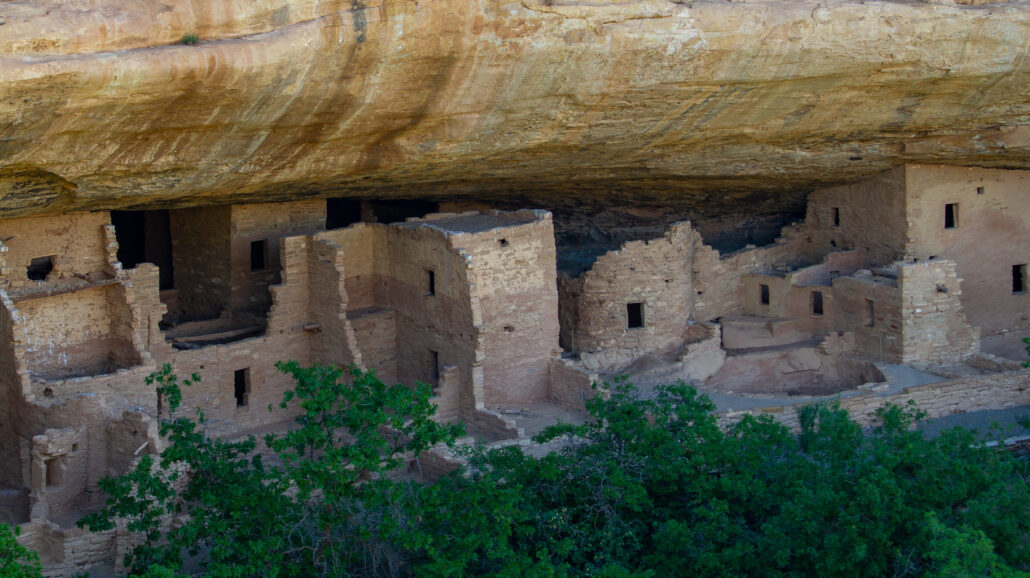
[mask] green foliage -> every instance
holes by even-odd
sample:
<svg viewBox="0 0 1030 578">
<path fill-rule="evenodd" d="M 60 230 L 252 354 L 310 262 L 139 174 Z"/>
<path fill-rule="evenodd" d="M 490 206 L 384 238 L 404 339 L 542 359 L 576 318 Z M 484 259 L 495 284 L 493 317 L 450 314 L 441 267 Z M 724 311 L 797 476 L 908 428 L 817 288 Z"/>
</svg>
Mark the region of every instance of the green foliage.
<svg viewBox="0 0 1030 578">
<path fill-rule="evenodd" d="M 877 413 L 877 426 L 864 432 L 837 404 L 801 408 L 801 432 L 796 436 L 769 418 L 746 418 L 726 430 L 718 428 L 711 401 L 683 383 L 660 387 L 646 399 L 622 379 L 588 403 L 589 418 L 582 425 L 558 424 L 548 428 L 535 440 L 561 448 L 540 458 L 525 454 L 519 446 L 468 449 L 469 467 L 430 484 L 394 481 L 387 475 L 418 451 L 460 435 L 460 429 L 433 423 L 429 389 L 385 385 L 372 374 L 290 362 L 278 365 L 298 382 L 283 402 L 300 406 L 296 430 L 264 440 L 276 459 L 273 467 L 254 454 L 255 440 L 229 443 L 205 436 L 202 420 L 166 419 L 170 445 L 158 460 L 143 460 L 135 471 L 103 486 L 112 496 L 108 509 L 89 518 L 90 528 L 102 528 L 118 516 L 143 540 L 130 559 L 134 568 L 180 569 L 184 554 L 203 554 L 208 572 L 226 575 L 442 575 L 651 577 L 673 575 L 1016 576 L 1030 568 L 1030 470 L 1025 462 L 983 446 L 968 432 L 953 429 L 929 441 L 911 427 L 923 415 L 914 407 L 889 406 Z M 174 389 L 168 373 L 153 383 Z M 167 514 L 189 514 L 169 526 Z"/>
<path fill-rule="evenodd" d="M 1023 338 L 1022 341 L 1025 345 L 1027 354 L 1030 355 L 1030 338 Z M 1021 364 L 1025 368 L 1030 368 L 1030 361 L 1026 361 Z"/>
<path fill-rule="evenodd" d="M 198 34 L 194 33 L 190 33 L 184 35 L 181 40 L 181 44 L 193 46 L 198 44 L 200 39 Z"/>
<path fill-rule="evenodd" d="M 181 569 L 185 556 L 203 556 L 207 571 L 217 575 L 243 576 L 377 573 L 395 561 L 381 535 L 393 529 L 397 501 L 404 495 L 404 485 L 384 477 L 408 453 L 416 453 L 438 442 L 452 442 L 462 429 L 432 422 L 431 390 L 423 385 L 410 389 L 399 385 L 386 386 L 372 374 L 352 369 L 347 377 L 337 368 L 318 366 L 303 369 L 295 361 L 277 365 L 296 379 L 297 386 L 283 402 L 296 401 L 304 412 L 297 420 L 299 427 L 280 436 L 270 435 L 263 441 L 275 454 L 274 464 L 266 463 L 253 437 L 240 441 L 226 441 L 208 435 L 202 411 L 192 420 L 181 416 L 162 420 L 161 430 L 170 443 L 158 460 L 145 455 L 134 470 L 118 478 L 101 480 L 101 488 L 110 495 L 107 508 L 85 517 L 79 524 L 94 530 L 111 529 L 118 518 L 142 540 L 126 557 L 126 564 L 135 572 Z M 166 366 L 148 379 L 168 401 L 173 417 L 181 397 L 177 380 Z"/>
<path fill-rule="evenodd" d="M 7 578 L 29 578 L 42 576 L 38 554 L 26 548 L 17 542 L 17 537 L 20 532 L 20 528 L 11 526 L 5 523 L 0 523 L 0 577 Z"/>
</svg>

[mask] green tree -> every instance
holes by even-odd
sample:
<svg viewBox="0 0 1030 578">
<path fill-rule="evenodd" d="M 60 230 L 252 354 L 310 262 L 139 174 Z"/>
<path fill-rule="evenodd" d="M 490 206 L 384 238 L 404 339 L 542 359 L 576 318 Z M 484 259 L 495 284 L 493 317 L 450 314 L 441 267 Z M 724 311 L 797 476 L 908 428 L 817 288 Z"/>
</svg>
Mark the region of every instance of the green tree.
<svg viewBox="0 0 1030 578">
<path fill-rule="evenodd" d="M 20 530 L 5 523 L 0 523 L 0 577 L 7 578 L 29 578 L 42 576 L 40 563 L 38 555 L 17 542 L 17 536 Z"/>
<path fill-rule="evenodd" d="M 297 428 L 281 435 L 268 435 L 263 442 L 274 454 L 267 461 L 253 436 L 243 441 L 227 441 L 208 435 L 202 411 L 193 420 L 177 414 L 180 400 L 178 380 L 167 364 L 150 378 L 169 405 L 170 417 L 161 422 L 161 432 L 170 442 L 159 458 L 142 457 L 134 470 L 123 476 L 101 480 L 101 487 L 109 494 L 108 505 L 79 522 L 92 530 L 106 530 L 121 518 L 142 541 L 126 557 L 126 565 L 136 572 L 181 569 L 185 555 L 202 557 L 207 571 L 216 575 L 250 576 L 283 575 L 331 575 L 392 573 L 397 559 L 381 536 L 391 532 L 403 485 L 386 477 L 407 455 L 414 455 L 436 443 L 453 441 L 462 429 L 433 422 L 429 387 L 386 386 L 372 373 L 316 365 L 305 369 L 295 362 L 277 364 L 298 382 L 295 389 L 287 393 L 281 407 L 295 401 L 302 412 L 297 419 Z"/>
<path fill-rule="evenodd" d="M 746 417 L 734 426 L 719 428 L 711 401 L 683 383 L 659 387 L 645 398 L 623 379 L 587 404 L 589 417 L 582 425 L 556 424 L 535 439 L 560 448 L 539 458 L 515 446 L 468 449 L 468 467 L 430 484 L 394 481 L 388 474 L 430 444 L 453 440 L 460 429 L 433 423 L 428 388 L 387 387 L 371 374 L 317 366 L 305 369 L 292 362 L 280 365 L 298 381 L 283 403 L 298 402 L 297 429 L 265 440 L 267 464 L 254 440 L 226 442 L 204 435 L 204 421 L 170 416 L 163 425 L 171 443 L 159 460 L 143 459 L 136 470 L 103 486 L 112 496 L 108 509 L 87 519 L 91 528 L 109 527 L 116 516 L 143 539 L 130 560 L 134 568 L 181 569 L 185 553 L 205 556 L 207 570 L 218 575 L 345 575 L 635 576 L 698 575 L 799 576 L 803 575 L 898 576 L 1018 575 L 1030 569 L 1030 470 L 1026 461 L 985 446 L 959 428 L 928 440 L 911 427 L 922 415 L 915 407 L 889 406 L 877 413 L 877 427 L 864 429 L 836 404 L 813 405 L 800 409 L 801 432 L 796 436 L 769 418 Z M 175 381 L 167 368 L 153 380 L 172 406 Z"/>
</svg>

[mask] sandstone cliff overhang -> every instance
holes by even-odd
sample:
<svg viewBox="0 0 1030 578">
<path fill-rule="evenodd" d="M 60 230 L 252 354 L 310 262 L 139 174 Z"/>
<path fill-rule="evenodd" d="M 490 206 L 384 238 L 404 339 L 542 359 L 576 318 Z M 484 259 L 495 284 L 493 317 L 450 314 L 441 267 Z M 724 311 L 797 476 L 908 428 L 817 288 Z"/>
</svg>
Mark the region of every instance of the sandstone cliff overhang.
<svg viewBox="0 0 1030 578">
<path fill-rule="evenodd" d="M 841 1 L 672 2 L 663 0 L 188 0 L 160 3 L 147 0 L 27 0 L 0 2 L 0 217 L 85 209 L 195 205 L 336 195 L 372 198 L 438 196 L 513 199 L 543 195 L 587 194 L 665 200 L 712 192 L 771 193 L 863 178 L 904 161 L 1030 169 L 1030 3 L 1017 1 L 977 5 L 921 2 Z M 198 45 L 182 45 L 183 35 L 196 33 Z"/>
</svg>

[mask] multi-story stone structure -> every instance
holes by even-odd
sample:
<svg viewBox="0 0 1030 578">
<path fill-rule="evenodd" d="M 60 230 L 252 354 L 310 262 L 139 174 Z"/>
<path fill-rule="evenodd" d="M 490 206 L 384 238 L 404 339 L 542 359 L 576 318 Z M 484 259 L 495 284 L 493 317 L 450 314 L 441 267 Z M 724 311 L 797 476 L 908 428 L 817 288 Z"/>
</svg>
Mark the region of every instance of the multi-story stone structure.
<svg viewBox="0 0 1030 578">
<path fill-rule="evenodd" d="M 125 472 L 140 455 L 161 450 L 155 419 L 162 408 L 144 377 L 166 362 L 180 375 L 201 373 L 203 380 L 185 391 L 184 406 L 203 408 L 213 434 L 229 436 L 281 427 L 291 411 L 268 411 L 293 384 L 273 366 L 282 359 L 373 368 L 387 382 L 431 384 L 441 419 L 465 421 L 475 436 L 491 439 L 520 437 L 519 411 L 543 401 L 580 409 L 595 379 L 625 372 L 652 383 L 680 378 L 723 391 L 760 382 L 772 391 L 844 389 L 884 378 L 877 364 L 950 365 L 970 359 L 993 370 L 1012 370 L 1015 362 L 978 357 L 982 335 L 1016 338 L 1029 328 L 1030 176 L 1026 172 L 907 165 L 863 183 L 813 192 L 805 221 L 786 227 L 777 242 L 724 255 L 708 246 L 690 222 L 675 223 L 658 239 L 631 242 L 600 257 L 579 276 L 558 273 L 552 216 L 545 211 L 444 213 L 380 223 L 433 209 L 425 203 L 382 208 L 372 203 L 316 200 L 182 209 L 77 213 L 0 221 L 0 483 L 0 515 L 24 526 L 23 541 L 41 551 L 51 573 L 68 572 L 120 557 L 124 535 L 90 535 L 73 527 L 74 519 L 103 502 L 96 482 L 103 476 Z M 987 378 L 977 378 L 972 407 L 1027 402 L 1023 377 L 1007 375 L 1005 394 L 991 398 Z M 947 412 L 967 399 L 949 390 Z"/>
</svg>

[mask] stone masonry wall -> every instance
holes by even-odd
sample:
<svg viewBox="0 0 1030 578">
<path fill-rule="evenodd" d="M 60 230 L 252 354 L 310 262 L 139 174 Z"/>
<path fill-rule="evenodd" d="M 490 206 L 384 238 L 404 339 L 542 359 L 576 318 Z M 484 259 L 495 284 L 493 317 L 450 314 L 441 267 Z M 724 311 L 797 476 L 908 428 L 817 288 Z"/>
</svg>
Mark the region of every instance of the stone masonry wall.
<svg viewBox="0 0 1030 578">
<path fill-rule="evenodd" d="M 792 226 L 783 228 L 782 235 L 773 244 L 763 247 L 746 248 L 724 256 L 704 244 L 698 235 L 694 241 L 695 253 L 693 261 L 694 296 L 693 321 L 712 321 L 723 316 L 742 312 L 744 299 L 742 278 L 745 274 L 767 271 L 778 263 L 796 267 L 820 259 L 822 255 L 812 251 L 807 240 L 807 230 L 803 227 Z"/>
<path fill-rule="evenodd" d="M 935 261 L 899 265 L 898 270 L 898 282 L 902 297 L 903 349 L 902 362 L 955 363 L 968 358 L 980 350 L 980 330 L 967 322 L 960 300 L 962 293 L 954 261 Z"/>
<path fill-rule="evenodd" d="M 840 406 L 849 411 L 852 418 L 863 426 L 873 425 L 875 411 L 887 404 L 904 405 L 911 401 L 928 414 L 926 419 L 934 419 L 958 413 L 998 409 L 1030 404 L 1030 371 L 1021 370 L 952 380 L 938 383 L 907 388 L 900 394 L 887 396 L 870 393 L 857 394 L 840 399 Z M 795 432 L 800 430 L 796 406 L 772 406 L 737 412 L 726 412 L 720 416 L 720 425 L 726 426 L 739 420 L 744 414 L 759 415 L 769 415 Z"/>
<path fill-rule="evenodd" d="M 908 239 L 907 233 L 905 188 L 906 184 L 905 167 L 899 167 L 883 173 L 872 179 L 859 183 L 814 191 L 809 197 L 806 223 L 813 246 L 822 248 L 828 252 L 837 249 L 855 249 L 868 252 L 870 258 L 882 265 L 901 258 Z"/>
<path fill-rule="evenodd" d="M 904 256 L 924 261 L 932 256 L 956 262 L 958 276 L 963 279 L 961 301 L 970 323 L 981 328 L 985 336 L 1009 330 L 1030 328 L 1030 291 L 1015 292 L 1013 288 L 1013 266 L 1030 264 L 1030 171 L 919 165 L 910 165 L 905 168 L 909 232 Z M 955 204 L 957 214 L 954 228 L 945 228 L 945 204 Z M 1030 270 L 1023 285 L 1030 285 Z"/>
<path fill-rule="evenodd" d="M 186 321 L 217 318 L 229 306 L 231 283 L 230 254 L 230 225 L 231 207 L 223 206 L 175 210 L 169 212 L 172 241 L 174 286 L 178 293 L 178 305 Z"/>
<path fill-rule="evenodd" d="M 470 297 L 478 308 L 483 347 L 482 357 L 484 393 L 482 401 L 489 408 L 516 408 L 548 396 L 551 359 L 558 355 L 558 296 L 555 283 L 556 261 L 553 227 L 550 214 L 542 211 L 519 211 L 511 216 L 523 221 L 509 226 L 497 227 L 488 231 L 452 235 L 449 242 L 464 254 L 469 267 Z"/>
<path fill-rule="evenodd" d="M 604 360 L 603 365 L 610 368 L 626 363 L 644 353 L 670 353 L 682 346 L 688 321 L 711 321 L 726 315 L 743 313 L 748 298 L 744 278 L 747 274 L 771 270 L 774 264 L 801 265 L 812 259 L 803 227 L 785 227 L 782 237 L 770 246 L 744 249 L 725 256 L 705 245 L 699 234 L 685 222 L 672 225 L 663 239 L 627 243 L 623 248 L 599 257 L 591 270 L 576 279 L 563 275 L 559 278 L 561 333 L 563 347 L 579 353 L 598 352 L 589 357 Z M 627 323 L 627 303 L 644 303 L 644 328 L 630 329 Z"/>
<path fill-rule="evenodd" d="M 0 236 L 8 250 L 5 254 L 7 288 L 14 289 L 37 287 L 38 283 L 27 278 L 27 268 L 33 258 L 53 256 L 53 270 L 48 277 L 48 282 L 55 284 L 82 281 L 78 276 L 86 276 L 102 271 L 107 268 L 106 242 L 103 227 L 110 224 L 109 214 L 105 212 L 90 213 L 71 213 L 63 215 L 0 220 Z"/>
<path fill-rule="evenodd" d="M 312 298 L 308 303 L 307 321 L 318 328 L 311 338 L 312 361 L 328 365 L 335 364 L 346 367 L 352 364 L 363 365 L 363 360 L 357 345 L 353 329 L 347 317 L 349 293 L 345 288 L 345 256 L 347 252 L 340 244 L 352 240 L 342 234 L 346 229 L 339 229 L 333 240 L 322 237 L 323 233 L 310 239 L 307 267 L 309 291 Z"/>
<path fill-rule="evenodd" d="M 610 252 L 598 258 L 591 269 L 574 280 L 563 274 L 561 282 L 563 304 L 564 346 L 573 351 L 589 352 L 604 351 L 616 358 L 612 362 L 628 361 L 645 352 L 668 353 L 682 346 L 684 330 L 693 313 L 694 289 L 692 271 L 694 231 L 688 222 L 673 224 L 662 238 L 649 241 L 636 241 L 624 244 L 619 250 Z M 633 328 L 628 327 L 628 307 L 630 303 L 642 303 L 643 327 Z"/>
<path fill-rule="evenodd" d="M 872 275 L 839 278 L 832 283 L 836 307 L 836 319 L 839 327 L 852 328 L 855 334 L 856 350 L 861 353 L 890 363 L 901 363 L 904 355 L 902 330 L 903 326 L 901 293 L 896 284 L 874 280 Z M 872 302 L 872 317 L 869 316 L 869 302 Z"/>
<path fill-rule="evenodd" d="M 268 286 L 279 283 L 282 262 L 280 251 L 280 238 L 288 236 L 315 233 L 324 229 L 326 216 L 326 202 L 321 199 L 301 201 L 236 205 L 231 207 L 231 290 L 230 307 L 234 310 L 266 310 L 271 303 Z M 252 271 L 251 254 L 251 244 L 256 241 L 264 241 L 267 250 L 264 256 L 264 267 Z"/>
<path fill-rule="evenodd" d="M 450 246 L 445 232 L 421 223 L 413 223 L 409 226 L 387 226 L 389 277 L 389 297 L 386 301 L 395 312 L 397 379 L 408 386 L 422 381 L 435 387 L 440 386 L 439 375 L 443 367 L 451 364 L 459 369 L 456 379 L 447 383 L 461 389 L 457 397 L 446 391 L 439 394 L 445 399 L 455 399 L 464 412 L 470 412 L 475 404 L 472 390 L 474 366 L 482 363 L 479 333 L 473 316 L 465 257 Z M 429 287 L 429 272 L 433 275 L 433 292 Z M 441 408 L 442 412 L 454 411 L 450 408 Z M 462 417 L 467 418 L 472 413 L 463 413 Z"/>
</svg>

